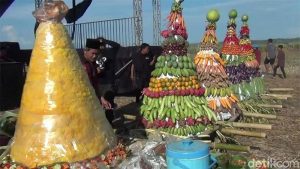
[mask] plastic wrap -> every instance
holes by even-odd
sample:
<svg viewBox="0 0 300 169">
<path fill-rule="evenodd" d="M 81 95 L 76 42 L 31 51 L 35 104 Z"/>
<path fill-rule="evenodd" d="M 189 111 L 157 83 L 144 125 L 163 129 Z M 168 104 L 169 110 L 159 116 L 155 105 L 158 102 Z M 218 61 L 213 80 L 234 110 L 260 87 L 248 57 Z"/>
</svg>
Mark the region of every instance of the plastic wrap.
<svg viewBox="0 0 300 169">
<path fill-rule="evenodd" d="M 104 111 L 100 105 L 94 90 L 89 82 L 87 75 L 82 66 L 78 55 L 72 44 L 71 40 L 66 29 L 60 22 L 66 12 L 67 6 L 61 1 L 48 1 L 42 8 L 35 12 L 35 16 L 41 21 L 36 33 L 36 38 L 32 54 L 28 72 L 23 92 L 20 110 L 13 143 L 11 149 L 11 156 L 13 160 L 29 167 L 33 167 L 53 164 L 61 162 L 76 162 L 94 157 L 102 153 L 116 144 L 114 133 L 105 116 Z"/>
<path fill-rule="evenodd" d="M 125 160 L 120 164 L 118 165 L 117 169 L 166 169 L 167 167 L 165 159 L 165 155 L 160 154 L 162 150 L 164 153 L 165 151 L 165 142 L 157 142 L 153 140 L 150 140 L 146 141 L 140 141 L 133 144 L 128 148 L 132 150 L 132 154 L 131 158 Z"/>
</svg>

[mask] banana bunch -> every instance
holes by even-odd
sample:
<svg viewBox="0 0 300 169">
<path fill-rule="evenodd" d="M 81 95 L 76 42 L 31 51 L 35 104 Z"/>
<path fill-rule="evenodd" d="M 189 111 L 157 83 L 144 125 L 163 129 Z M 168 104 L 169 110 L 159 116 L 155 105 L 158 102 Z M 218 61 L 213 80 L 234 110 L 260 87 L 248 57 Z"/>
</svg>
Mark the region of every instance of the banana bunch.
<svg viewBox="0 0 300 169">
<path fill-rule="evenodd" d="M 194 119 L 205 116 L 206 118 L 207 116 L 210 121 L 216 121 L 217 119 L 216 115 L 212 110 L 207 107 L 207 101 L 205 98 L 201 98 L 196 96 L 177 96 L 171 95 L 173 96 L 168 96 L 157 98 L 152 98 L 145 96 L 144 95 L 143 104 L 140 109 L 141 114 L 145 117 L 144 118 L 151 122 L 152 122 L 157 119 L 162 119 L 171 118 L 173 122 L 175 122 L 181 119 L 184 119 L 188 117 L 192 117 Z"/>
<path fill-rule="evenodd" d="M 206 126 L 199 124 L 194 126 L 190 126 L 175 128 L 162 128 L 161 131 L 169 133 L 175 135 L 184 136 L 191 135 L 195 135 L 199 133 L 202 133 L 204 130 L 205 132 Z"/>
<path fill-rule="evenodd" d="M 205 97 L 209 97 L 210 96 L 215 97 L 219 96 L 221 97 L 230 96 L 232 94 L 232 90 L 228 87 L 229 88 L 206 88 L 204 95 Z"/>
</svg>

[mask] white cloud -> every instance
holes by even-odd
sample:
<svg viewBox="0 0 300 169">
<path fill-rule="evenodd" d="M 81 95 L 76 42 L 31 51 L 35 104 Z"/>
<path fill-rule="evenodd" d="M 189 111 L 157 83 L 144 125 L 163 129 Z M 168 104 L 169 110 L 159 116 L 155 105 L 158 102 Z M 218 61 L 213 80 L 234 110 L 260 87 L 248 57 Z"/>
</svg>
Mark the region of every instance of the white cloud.
<svg viewBox="0 0 300 169">
<path fill-rule="evenodd" d="M 18 37 L 14 27 L 11 25 L 6 25 L 1 28 L 1 32 L 5 35 L 6 35 L 7 39 L 10 41 L 17 41 L 18 39 Z"/>
<path fill-rule="evenodd" d="M 24 37 L 18 35 L 18 34 L 14 26 L 10 25 L 6 25 L 1 28 L 1 34 L 5 35 L 4 36 L 4 40 L 7 41 L 14 42 L 18 42 L 24 46 L 32 46 L 32 41 L 27 40 L 26 41 Z"/>
</svg>

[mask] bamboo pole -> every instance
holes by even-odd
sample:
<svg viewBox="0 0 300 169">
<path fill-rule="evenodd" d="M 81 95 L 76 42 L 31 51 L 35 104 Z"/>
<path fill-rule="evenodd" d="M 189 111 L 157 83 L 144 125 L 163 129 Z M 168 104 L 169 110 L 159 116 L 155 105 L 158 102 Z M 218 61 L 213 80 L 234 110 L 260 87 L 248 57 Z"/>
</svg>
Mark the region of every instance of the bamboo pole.
<svg viewBox="0 0 300 169">
<path fill-rule="evenodd" d="M 273 99 L 282 100 L 286 100 L 290 97 L 285 96 L 281 95 L 283 96 L 278 96 L 266 94 L 264 94 L 260 96 L 262 97 L 260 98 L 267 99 Z"/>
<path fill-rule="evenodd" d="M 234 127 L 243 128 L 248 128 L 263 129 L 270 130 L 272 129 L 272 125 L 266 124 L 249 123 L 233 122 L 227 122 L 219 121 L 215 123 L 217 124 L 227 126 L 225 125 L 229 125 Z"/>
<path fill-rule="evenodd" d="M 267 114 L 255 113 L 243 112 L 243 115 L 249 117 L 265 118 L 268 119 L 275 119 L 278 117 L 275 115 Z"/>
<path fill-rule="evenodd" d="M 231 151 L 249 152 L 250 152 L 250 148 L 251 150 L 250 146 L 244 146 L 240 145 L 228 144 L 216 143 L 212 143 L 211 146 L 214 149 L 233 150 Z"/>
<path fill-rule="evenodd" d="M 271 92 L 278 91 L 283 92 L 292 91 L 295 89 L 291 88 L 269 88 L 270 93 Z"/>
<path fill-rule="evenodd" d="M 281 105 L 277 105 L 263 104 L 258 104 L 258 106 L 268 108 L 275 108 L 280 109 L 284 107 Z"/>
<path fill-rule="evenodd" d="M 261 96 L 268 96 L 278 98 L 290 98 L 294 96 L 291 94 L 261 94 Z"/>
<path fill-rule="evenodd" d="M 239 135 L 253 137 L 264 138 L 266 137 L 266 133 L 265 132 L 261 132 L 247 131 L 235 129 L 224 128 L 220 130 L 222 131 L 220 132 L 227 134 Z"/>
</svg>

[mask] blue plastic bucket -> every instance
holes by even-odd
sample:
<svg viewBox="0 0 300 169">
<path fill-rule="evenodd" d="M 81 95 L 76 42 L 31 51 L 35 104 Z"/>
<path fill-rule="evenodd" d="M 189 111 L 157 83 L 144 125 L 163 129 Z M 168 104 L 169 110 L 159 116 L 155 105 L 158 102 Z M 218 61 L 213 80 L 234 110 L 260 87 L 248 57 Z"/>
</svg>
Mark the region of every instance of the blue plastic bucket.
<svg viewBox="0 0 300 169">
<path fill-rule="evenodd" d="M 166 154 L 167 164 L 167 168 L 170 169 L 209 169 L 213 167 L 216 163 L 216 159 L 209 155 L 209 146 L 206 144 L 200 141 L 192 140 L 183 140 L 181 141 L 174 142 L 167 144 Z"/>
</svg>

